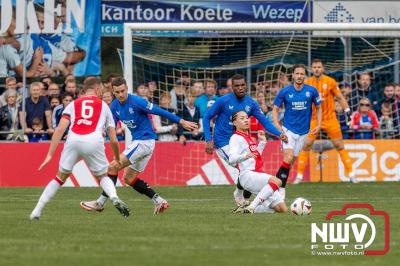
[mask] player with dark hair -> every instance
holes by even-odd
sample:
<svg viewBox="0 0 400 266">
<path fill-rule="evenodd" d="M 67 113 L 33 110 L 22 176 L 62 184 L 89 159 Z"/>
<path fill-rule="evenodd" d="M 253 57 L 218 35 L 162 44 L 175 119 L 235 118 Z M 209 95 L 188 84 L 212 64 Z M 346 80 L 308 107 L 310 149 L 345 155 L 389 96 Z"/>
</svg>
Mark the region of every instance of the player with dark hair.
<svg viewBox="0 0 400 266">
<path fill-rule="evenodd" d="M 241 205 L 234 210 L 235 213 L 264 213 L 283 212 L 287 212 L 287 206 L 285 205 L 283 196 L 279 193 L 278 188 L 282 182 L 274 176 L 265 173 L 263 166 L 262 153 L 266 145 L 266 141 L 265 132 L 259 131 L 258 135 L 259 143 L 253 140 L 249 130 L 249 118 L 246 112 L 242 111 L 237 111 L 232 116 L 232 121 L 235 132 L 231 137 L 229 143 L 229 162 L 239 170 L 239 178 L 240 182 L 245 189 L 257 195 L 254 201 L 248 206 Z M 267 197 L 268 193 L 272 194 Z"/>
<path fill-rule="evenodd" d="M 308 133 L 315 135 L 320 131 L 322 115 L 321 106 L 321 102 L 317 89 L 304 83 L 307 69 L 305 65 L 301 64 L 298 64 L 294 66 L 292 75 L 293 83 L 280 90 L 274 101 L 273 116 L 275 126 L 285 133 L 288 138 L 288 143 L 282 143 L 283 147 L 284 157 L 282 164 L 276 175 L 282 182 L 282 187 L 285 187 L 289 176 L 290 169 L 304 145 Z M 316 118 L 317 124 L 312 127 L 310 132 L 310 124 L 312 116 L 312 105 L 314 105 L 316 110 Z M 279 125 L 278 117 L 279 109 L 283 106 L 285 107 L 285 111 L 283 121 L 283 126 Z"/>
<path fill-rule="evenodd" d="M 254 116 L 263 126 L 267 131 L 285 141 L 287 140 L 286 135 L 275 128 L 273 124 L 269 122 L 263 114 L 259 105 L 250 97 L 246 93 L 246 84 L 245 79 L 242 75 L 236 74 L 232 78 L 233 93 L 229 93 L 217 99 L 210 109 L 206 112 L 203 118 L 203 125 L 206 143 L 206 153 L 211 154 L 213 153 L 214 145 L 217 149 L 217 153 L 229 164 L 229 140 L 233 133 L 233 125 L 231 119 L 232 114 L 238 111 L 244 111 L 249 116 Z M 237 205 L 242 205 L 246 203 L 252 194 L 248 192 L 243 193 L 243 188 L 238 181 L 237 188 L 234 193 L 234 198 Z M 215 125 L 212 138 L 210 132 L 210 121 L 215 118 Z"/>
<path fill-rule="evenodd" d="M 148 114 L 155 114 L 166 118 L 180 125 L 189 131 L 197 128 L 197 124 L 192 122 L 187 121 L 151 103 L 139 96 L 128 94 L 128 88 L 124 78 L 120 77 L 115 79 L 111 82 L 115 98 L 111 104 L 111 109 L 115 122 L 120 121 L 125 124 L 131 133 L 133 141 L 126 147 L 124 152 L 120 154 L 120 160 L 116 160 L 112 161 L 107 172 L 116 184 L 117 180 L 117 174 L 119 170 L 125 169 L 124 177 L 125 183 L 140 193 L 149 197 L 155 205 L 154 214 L 161 213 L 169 207 L 168 202 L 160 196 L 144 181 L 138 178 L 138 174 L 144 170 L 152 155 L 155 145 L 155 140 L 157 136 L 153 129 L 152 123 Z M 102 211 L 105 203 L 109 195 L 105 192 L 95 201 L 82 201 L 80 204 L 82 208 L 91 211 Z"/>
<path fill-rule="evenodd" d="M 341 93 L 335 80 L 332 78 L 324 74 L 324 65 L 320 59 L 314 59 L 312 62 L 311 68 L 313 76 L 303 82 L 314 87 L 318 90 L 321 99 L 322 119 L 321 129 L 325 131 L 339 154 L 345 169 L 345 175 L 349 177 L 351 182 L 356 182 L 352 168 L 352 162 L 347 152 L 344 148 L 343 139 L 340 124 L 337 118 L 335 108 L 335 98 L 336 98 L 346 114 L 346 119 L 350 121 L 351 110 L 350 109 L 348 103 Z M 317 135 L 310 133 L 307 137 L 302 151 L 299 156 L 297 170 L 297 175 L 294 183 L 297 184 L 303 180 L 303 176 L 308 160 L 311 148 L 317 136 Z M 313 106 L 313 113 L 310 127 L 313 128 L 317 125 L 316 109 Z"/>
</svg>

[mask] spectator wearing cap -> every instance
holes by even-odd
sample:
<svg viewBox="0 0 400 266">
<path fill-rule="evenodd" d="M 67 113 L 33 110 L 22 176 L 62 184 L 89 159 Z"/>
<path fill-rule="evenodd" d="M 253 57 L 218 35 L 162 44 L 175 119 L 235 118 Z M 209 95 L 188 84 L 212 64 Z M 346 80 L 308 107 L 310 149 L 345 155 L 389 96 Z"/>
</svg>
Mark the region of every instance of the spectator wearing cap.
<svg viewBox="0 0 400 266">
<path fill-rule="evenodd" d="M 172 90 L 170 91 L 171 103 L 170 107 L 178 111 L 183 111 L 185 104 L 186 87 L 185 86 L 182 80 L 183 79 L 177 79 Z M 160 106 L 161 104 L 161 95 L 160 97 Z"/>
<path fill-rule="evenodd" d="M 372 89 L 371 84 L 371 78 L 369 74 L 367 73 L 363 73 L 359 75 L 358 83 L 357 81 L 358 85 L 355 89 L 352 90 L 350 97 L 350 108 L 351 108 L 353 112 L 357 110 L 359 103 L 362 98 L 368 98 L 371 104 L 371 108 L 372 110 L 379 109 L 378 106 L 379 96 L 378 96 L 376 91 Z"/>
<path fill-rule="evenodd" d="M 33 132 L 32 123 L 34 118 L 39 118 L 43 124 L 43 128 L 47 133 L 52 134 L 54 131 L 52 125 L 52 114 L 51 107 L 48 101 L 47 97 L 40 95 L 41 86 L 39 82 L 33 82 L 30 87 L 30 97 L 26 98 L 25 105 L 26 114 L 22 114 L 22 106 L 20 106 L 19 111 L 21 126 L 25 123 L 25 133 L 29 134 Z"/>
<path fill-rule="evenodd" d="M 6 89 L 0 97 L 0 107 L 7 105 L 7 100 L 5 96 L 6 95 L 5 92 L 12 90 L 17 92 L 17 82 L 15 78 L 13 77 L 7 77 L 5 81 L 5 87 Z M 18 92 L 17 94 L 17 102 L 19 105 L 22 101 L 22 97 Z"/>
<path fill-rule="evenodd" d="M 361 98 L 359 103 L 358 110 L 352 114 L 352 118 L 350 124 L 350 128 L 356 131 L 355 135 L 355 139 L 373 139 L 373 130 L 379 128 L 378 118 L 375 112 L 371 108 L 371 104 L 369 98 Z"/>
<path fill-rule="evenodd" d="M 207 110 L 207 106 L 209 101 L 214 101 L 218 98 L 216 95 L 216 89 L 217 85 L 215 81 L 211 79 L 209 79 L 205 81 L 205 93 L 197 97 L 195 101 L 195 107 L 196 105 L 199 109 L 200 111 L 200 115 L 202 118 Z"/>
<path fill-rule="evenodd" d="M 194 88 L 189 88 L 188 93 L 187 102 L 183 111 L 178 112 L 178 116 L 187 121 L 195 122 L 199 125 L 198 129 L 191 131 L 187 131 L 181 126 L 178 127 L 178 133 L 179 141 L 183 144 L 185 144 L 187 140 L 201 140 L 203 136 L 203 132 L 202 121 L 200 118 L 200 112 L 199 108 L 194 105 L 195 99 L 196 99 L 196 95 L 198 91 Z"/>
<path fill-rule="evenodd" d="M 19 120 L 18 110 L 19 104 L 17 103 L 17 99 L 18 95 L 16 91 L 17 90 L 7 90 L 4 94 L 7 104 L 4 106 L 0 108 L 0 131 L 7 131 L 14 132 L 20 128 L 19 125 L 20 125 Z M 0 139 L 5 140 L 3 139 L 10 140 L 14 137 L 12 133 L 8 133 L 6 134 L 0 134 Z"/>
</svg>

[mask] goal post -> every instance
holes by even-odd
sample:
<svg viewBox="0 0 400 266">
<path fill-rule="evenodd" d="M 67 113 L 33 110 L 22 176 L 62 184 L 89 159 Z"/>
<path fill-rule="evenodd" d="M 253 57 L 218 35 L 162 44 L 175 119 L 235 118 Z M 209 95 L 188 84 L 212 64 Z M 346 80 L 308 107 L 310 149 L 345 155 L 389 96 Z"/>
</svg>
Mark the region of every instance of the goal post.
<svg viewBox="0 0 400 266">
<path fill-rule="evenodd" d="M 132 38 L 132 32 L 137 31 L 238 31 L 287 31 L 294 32 L 303 31 L 332 33 L 330 35 L 345 32 L 369 32 L 368 36 L 385 36 L 400 37 L 400 23 L 124 23 L 124 65 L 123 63 L 124 75 L 130 91 L 133 87 L 132 56 L 132 47 L 133 43 Z M 362 36 L 363 34 L 357 33 L 357 35 Z"/>
</svg>

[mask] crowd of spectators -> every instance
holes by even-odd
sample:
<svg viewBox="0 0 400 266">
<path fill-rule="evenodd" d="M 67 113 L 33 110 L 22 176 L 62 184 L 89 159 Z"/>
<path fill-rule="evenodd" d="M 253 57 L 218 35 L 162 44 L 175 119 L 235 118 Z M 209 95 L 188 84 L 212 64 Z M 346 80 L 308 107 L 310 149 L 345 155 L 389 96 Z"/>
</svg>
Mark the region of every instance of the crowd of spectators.
<svg viewBox="0 0 400 266">
<path fill-rule="evenodd" d="M 80 95 L 81 88 L 79 82 L 71 75 L 67 75 L 60 85 L 47 76 L 39 81 L 30 83 L 25 92 L 25 106 L 22 106 L 23 85 L 13 77 L 7 77 L 0 97 L 0 132 L 0 140 L 37 142 L 49 140 L 60 120 L 63 111 L 66 106 Z M 214 79 L 194 80 L 184 76 L 176 79 L 169 90 L 159 90 L 157 81 L 151 81 L 136 87 L 134 93 L 185 119 L 199 124 L 199 130 L 188 132 L 178 125 L 166 119 L 155 115 L 151 117 L 159 141 L 178 141 L 184 144 L 188 141 L 196 141 L 203 140 L 203 128 L 201 119 L 209 107 L 220 97 L 232 91 L 231 79 L 226 80 L 224 84 L 218 84 Z M 351 121 L 347 121 L 340 104 L 336 103 L 336 113 L 341 126 L 344 138 L 365 139 L 380 138 L 400 138 L 400 84 L 387 83 L 382 89 L 376 88 L 372 89 L 370 74 L 364 73 L 359 75 L 356 86 L 352 87 L 350 83 L 344 82 L 339 86 L 342 93 L 352 109 Z M 290 83 L 286 74 L 280 72 L 275 82 L 261 82 L 254 85 L 251 91 L 250 95 L 259 105 L 262 111 L 272 123 L 272 106 L 274 98 L 279 91 Z M 110 105 L 114 98 L 112 92 L 111 81 L 119 75 L 110 75 L 103 83 L 102 100 Z M 258 130 L 264 130 L 255 118 L 251 118 L 251 130 L 255 138 Z M 117 133 L 119 140 L 123 140 L 125 135 L 125 126 L 118 122 Z M 284 110 L 282 107 L 279 114 L 281 120 L 283 116 Z M 24 134 L 20 133 L 24 127 Z M 67 130 L 64 137 L 68 134 Z"/>
</svg>

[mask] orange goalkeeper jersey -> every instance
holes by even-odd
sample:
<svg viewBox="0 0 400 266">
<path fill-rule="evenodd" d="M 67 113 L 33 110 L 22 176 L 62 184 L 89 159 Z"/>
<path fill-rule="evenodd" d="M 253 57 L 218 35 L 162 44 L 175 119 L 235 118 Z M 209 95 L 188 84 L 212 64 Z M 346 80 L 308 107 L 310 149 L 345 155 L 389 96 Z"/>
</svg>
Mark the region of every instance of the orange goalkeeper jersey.
<svg viewBox="0 0 400 266">
<path fill-rule="evenodd" d="M 311 77 L 304 82 L 307 84 L 313 86 L 318 90 L 321 99 L 322 117 L 323 121 L 335 119 L 336 120 L 335 102 L 334 97 L 340 93 L 340 91 L 335 80 L 329 76 L 323 75 L 317 80 L 315 77 Z M 314 104 L 313 106 L 312 119 L 316 119 L 316 112 Z"/>
</svg>

